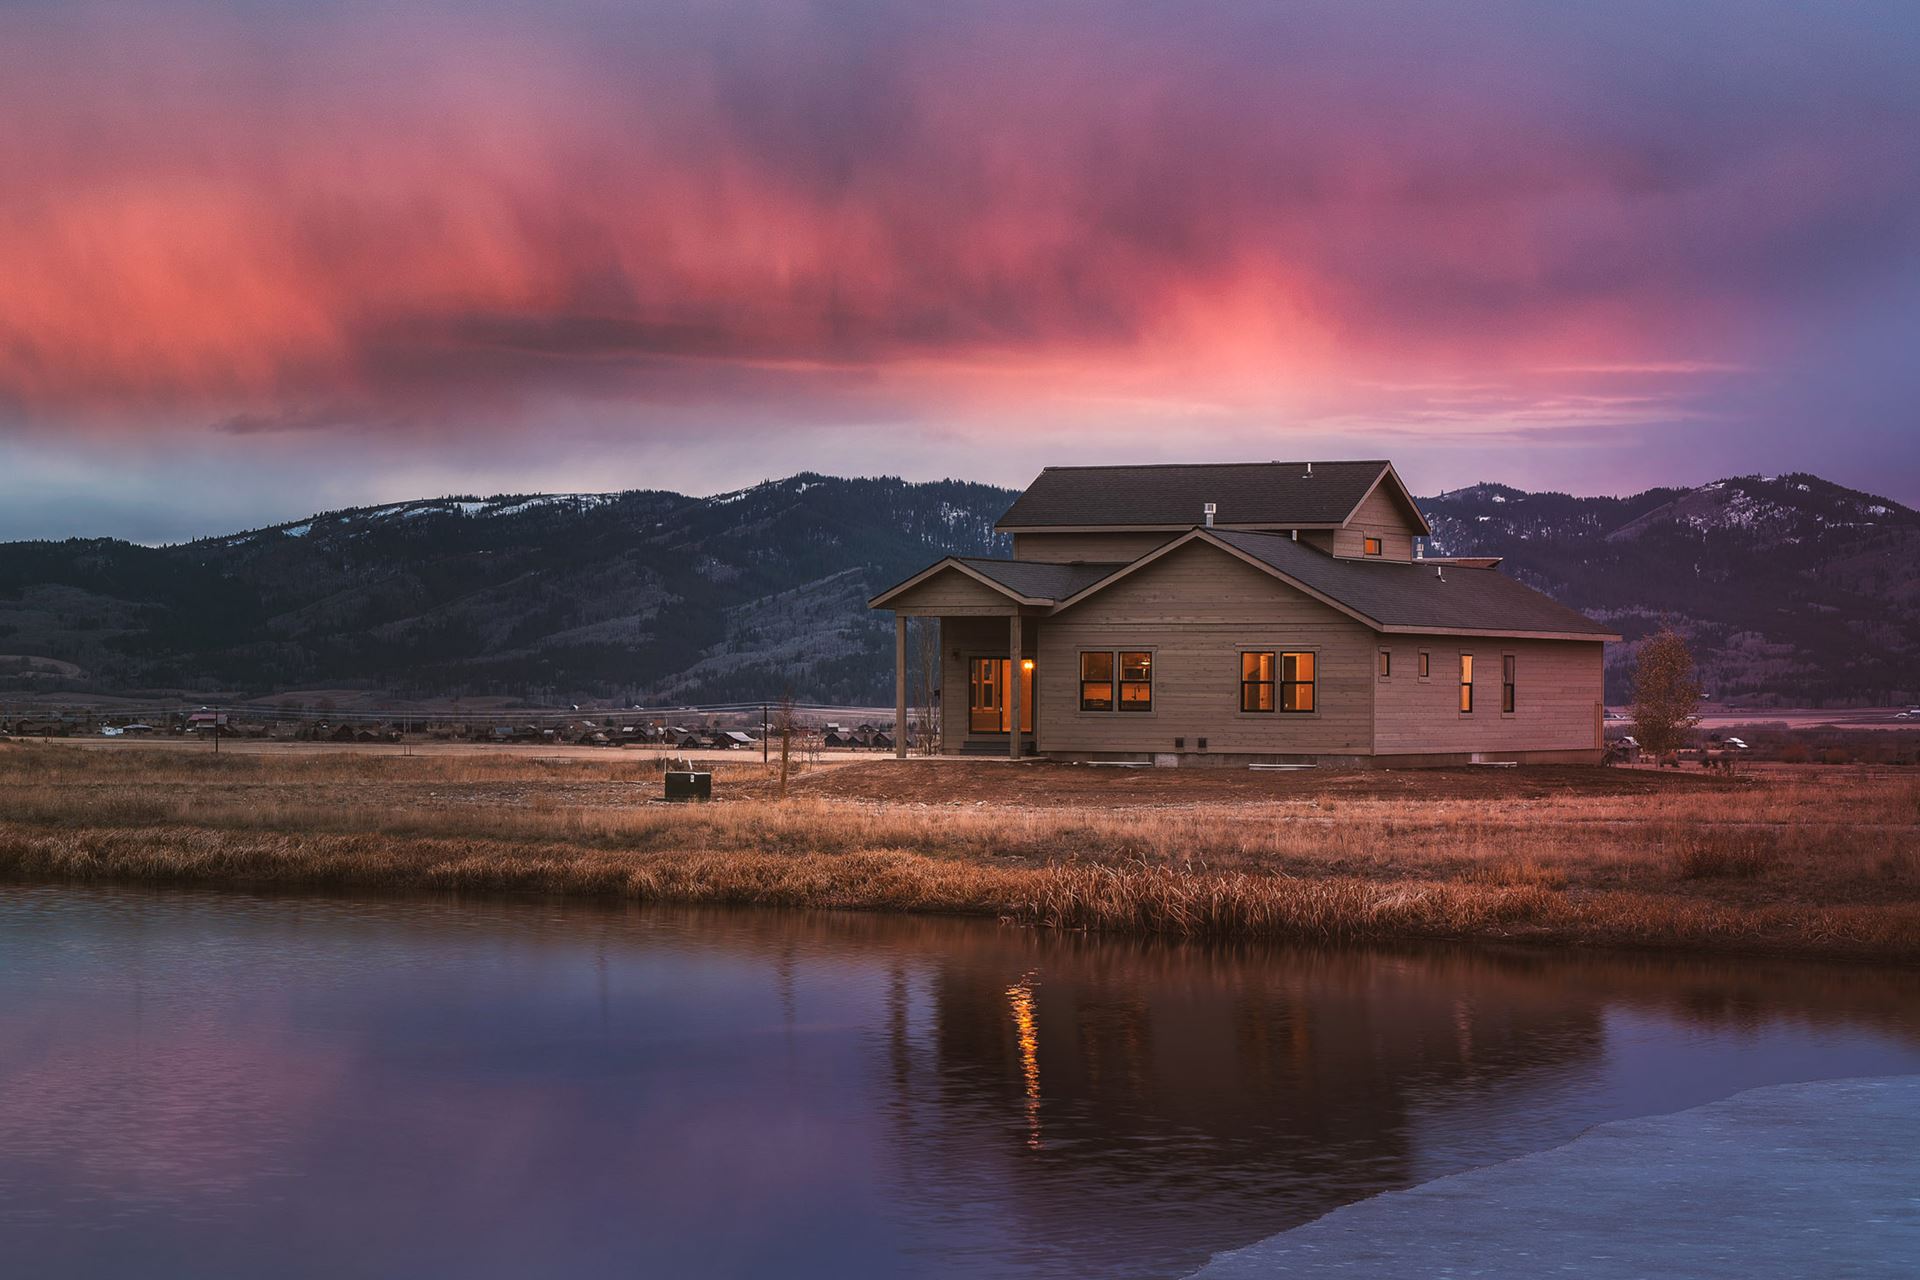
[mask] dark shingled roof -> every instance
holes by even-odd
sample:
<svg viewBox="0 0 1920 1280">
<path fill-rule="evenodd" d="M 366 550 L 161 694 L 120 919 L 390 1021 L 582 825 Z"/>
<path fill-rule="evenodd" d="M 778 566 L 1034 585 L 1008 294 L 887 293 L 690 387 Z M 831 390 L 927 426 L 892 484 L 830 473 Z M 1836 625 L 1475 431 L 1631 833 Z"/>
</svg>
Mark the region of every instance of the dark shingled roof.
<svg viewBox="0 0 1920 1280">
<path fill-rule="evenodd" d="M 1067 564 L 966 557 L 955 557 L 960 563 L 1022 596 L 1055 601 L 1065 599 L 1124 567 L 1124 564 L 1083 562 Z"/>
<path fill-rule="evenodd" d="M 1217 503 L 1216 524 L 1276 527 L 1337 526 L 1345 520 L 1389 466 L 1384 460 L 1313 462 L 1311 479 L 1305 462 L 1122 466 L 1048 467 L 1041 473 L 997 523 L 1002 528 L 1145 525 L 1186 528 L 1202 524 L 1204 503 Z"/>
<path fill-rule="evenodd" d="M 1504 633 L 1553 633 L 1613 637 L 1613 630 L 1494 570 L 1447 566 L 1443 574 L 1431 563 L 1341 559 L 1285 536 L 1215 529 L 1210 535 L 1385 627 L 1479 630 Z"/>
</svg>

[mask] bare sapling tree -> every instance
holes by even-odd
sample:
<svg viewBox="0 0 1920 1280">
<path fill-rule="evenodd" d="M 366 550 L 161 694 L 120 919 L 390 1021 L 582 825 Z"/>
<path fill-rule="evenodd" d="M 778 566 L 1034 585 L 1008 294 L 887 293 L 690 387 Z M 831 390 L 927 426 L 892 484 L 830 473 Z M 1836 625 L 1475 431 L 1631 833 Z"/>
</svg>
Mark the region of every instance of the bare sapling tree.
<svg viewBox="0 0 1920 1280">
<path fill-rule="evenodd" d="M 941 738 L 937 692 L 940 686 L 941 662 L 939 621 L 935 618 L 919 618 L 916 622 L 919 685 L 918 689 L 919 729 L 923 754 L 937 755 Z M 901 725 L 898 732 L 905 733 L 908 727 Z"/>
<path fill-rule="evenodd" d="M 1635 736 L 1642 750 L 1660 761 L 1670 757 L 1684 745 L 1690 730 L 1698 723 L 1701 689 L 1692 655 L 1684 639 L 1667 624 L 1659 632 L 1643 641 L 1636 652 L 1632 678 L 1632 715 Z"/>
<path fill-rule="evenodd" d="M 778 797 L 783 800 L 787 797 L 791 752 L 791 744 L 795 726 L 794 703 L 790 692 L 782 695 L 775 712 L 775 728 L 779 735 L 780 745 L 778 788 Z"/>
</svg>

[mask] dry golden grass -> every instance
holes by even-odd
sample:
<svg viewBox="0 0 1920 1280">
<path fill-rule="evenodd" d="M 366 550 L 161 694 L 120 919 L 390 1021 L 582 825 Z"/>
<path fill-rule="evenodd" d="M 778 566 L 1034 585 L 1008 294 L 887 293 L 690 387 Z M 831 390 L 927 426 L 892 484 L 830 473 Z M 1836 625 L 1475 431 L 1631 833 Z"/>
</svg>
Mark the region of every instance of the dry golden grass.
<svg viewBox="0 0 1920 1280">
<path fill-rule="evenodd" d="M 34 746 L 0 750 L 0 875 L 372 889 L 560 893 L 699 902 L 984 913 L 1047 926 L 1218 937 L 1499 938 L 1617 946 L 1670 946 L 1915 961 L 1920 955 L 1920 785 L 1912 774 L 1862 771 L 1631 796 L 1569 793 L 1505 800 L 1448 797 L 1442 784 L 1418 801 L 1301 790 L 1238 802 L 1132 805 L 1120 778 L 1106 808 L 915 804 L 765 795 L 756 761 L 733 766 L 730 791 L 754 797 L 696 808 L 655 804 L 657 770 L 629 757 L 550 763 L 511 754 L 464 758 L 206 756 Z"/>
</svg>

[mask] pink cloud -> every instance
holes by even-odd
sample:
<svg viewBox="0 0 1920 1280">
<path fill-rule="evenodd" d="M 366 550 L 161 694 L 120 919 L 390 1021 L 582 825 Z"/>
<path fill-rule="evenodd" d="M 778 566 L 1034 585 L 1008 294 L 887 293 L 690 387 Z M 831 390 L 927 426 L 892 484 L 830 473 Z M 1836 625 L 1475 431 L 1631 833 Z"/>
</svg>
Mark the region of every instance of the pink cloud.
<svg viewBox="0 0 1920 1280">
<path fill-rule="evenodd" d="M 1916 250 L 1920 176 L 1904 142 L 1916 94 L 1884 32 L 1819 28 L 1783 9 L 1727 47 L 1701 38 L 1684 68 L 1631 13 L 1546 20 L 1535 9 L 1224 5 L 1199 13 L 1122 13 L 1094 4 L 1044 12 L 979 0 L 941 8 L 664 5 L 633 11 L 581 1 L 550 6 L 30 6 L 0 12 L 0 43 L 16 53 L 0 110 L 0 403 L 16 426 L 66 431 L 220 427 L 235 436 L 344 427 L 415 437 L 609 413 L 826 422 L 987 419 L 1014 411 L 1071 425 L 1129 404 L 1154 421 L 1179 412 L 1453 434 L 1688 420 L 1702 397 L 1792 339 L 1799 316 Z M 1490 385 L 1464 399 L 1407 385 Z"/>
</svg>

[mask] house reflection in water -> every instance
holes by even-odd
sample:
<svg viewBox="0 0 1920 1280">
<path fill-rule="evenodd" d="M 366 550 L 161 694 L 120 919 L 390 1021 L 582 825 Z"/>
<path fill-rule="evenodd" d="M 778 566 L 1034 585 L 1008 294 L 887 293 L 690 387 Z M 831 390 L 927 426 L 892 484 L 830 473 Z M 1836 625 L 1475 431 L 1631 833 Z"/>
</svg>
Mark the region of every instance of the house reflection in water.
<svg viewBox="0 0 1920 1280">
<path fill-rule="evenodd" d="M 1621 1100 L 1598 1088 L 1614 1007 L 1650 997 L 1716 1021 L 1758 1014 L 1742 991 L 1765 988 L 1751 967 L 1674 989 L 1672 967 L 1639 962 L 1575 960 L 1534 953 L 1223 950 L 1004 930 L 953 932 L 924 949 L 915 970 L 914 1016 L 893 1021 L 899 1093 L 889 1111 L 897 1124 L 899 1177 L 932 1203 L 992 1201 L 1036 1264 L 1077 1251 L 1086 1274 L 1122 1275 L 1140 1254 L 1189 1251 L 1198 1266 L 1212 1251 L 1279 1231 L 1364 1196 L 1567 1139 Z M 1495 1109 L 1494 1135 L 1465 1144 L 1426 1144 L 1433 1118 L 1458 1105 Z M 1541 1095 L 1560 1099 L 1542 1113 Z"/>
<path fill-rule="evenodd" d="M 1560 1142 L 1612 1116 L 1677 1110 L 1760 1083 L 1920 1071 L 1920 974 L 1737 962 L 1624 960 L 1530 952 L 1234 950 L 1029 931 L 978 921 L 840 913 L 600 908 L 33 889 L 0 898 L 0 1197 L 10 1275 L 189 1274 L 234 1280 L 266 1273 L 322 1276 L 373 1271 L 456 1275 L 649 1273 L 659 1275 L 1166 1277 L 1367 1194 Z"/>
</svg>

